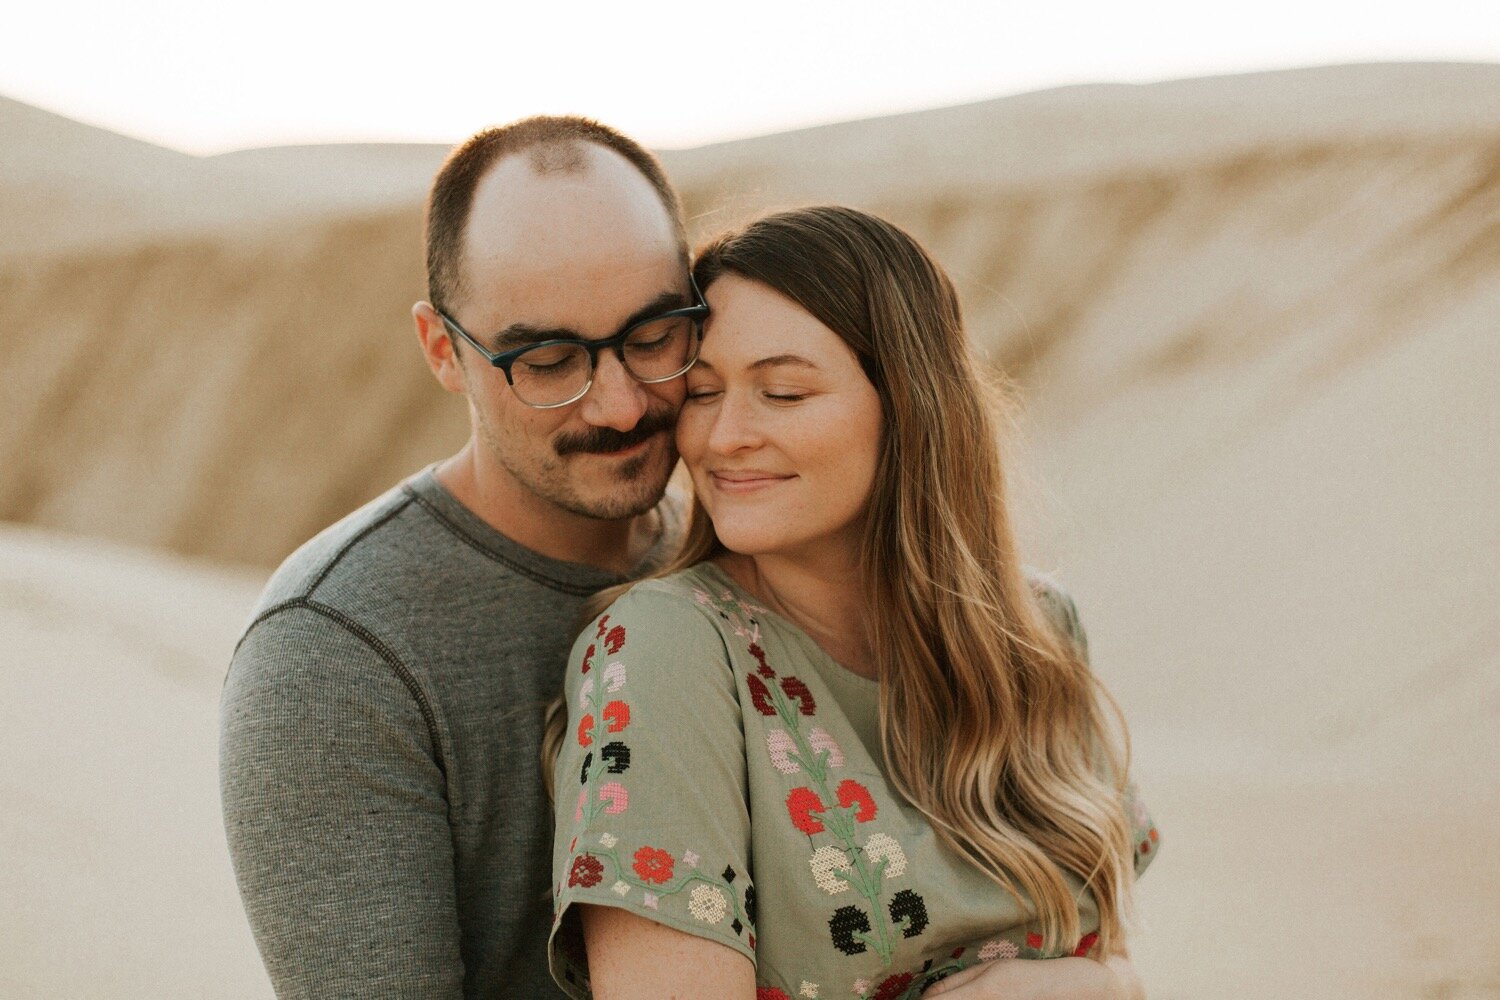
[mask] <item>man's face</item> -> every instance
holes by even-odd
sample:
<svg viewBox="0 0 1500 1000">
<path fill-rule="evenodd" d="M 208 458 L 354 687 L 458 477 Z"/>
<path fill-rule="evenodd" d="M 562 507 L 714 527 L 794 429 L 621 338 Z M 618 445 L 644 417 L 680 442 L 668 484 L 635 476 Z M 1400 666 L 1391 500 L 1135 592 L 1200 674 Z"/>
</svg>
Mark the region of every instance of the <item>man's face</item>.
<svg viewBox="0 0 1500 1000">
<path fill-rule="evenodd" d="M 463 262 L 464 287 L 452 317 L 491 351 L 509 350 L 531 340 L 567 337 L 602 340 L 644 316 L 692 304 L 687 275 L 669 215 L 649 182 L 618 154 L 589 144 L 583 171 L 537 175 L 524 153 L 501 160 L 478 185 L 466 232 Z M 602 519 L 626 518 L 645 512 L 659 501 L 676 460 L 672 429 L 685 392 L 682 377 L 654 385 L 636 382 L 613 351 L 598 354 L 591 389 L 577 402 L 554 409 L 535 409 L 520 401 L 500 371 L 463 343 L 458 341 L 480 458 L 536 500 L 575 514 Z"/>
</svg>

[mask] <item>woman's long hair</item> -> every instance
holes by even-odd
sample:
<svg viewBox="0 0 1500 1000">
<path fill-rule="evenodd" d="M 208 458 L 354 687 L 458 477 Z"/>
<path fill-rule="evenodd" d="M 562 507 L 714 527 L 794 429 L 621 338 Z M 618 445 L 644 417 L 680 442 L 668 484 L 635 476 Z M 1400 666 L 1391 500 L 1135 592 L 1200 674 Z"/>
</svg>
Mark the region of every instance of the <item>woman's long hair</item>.
<svg viewBox="0 0 1500 1000">
<path fill-rule="evenodd" d="M 982 375 L 963 328 L 957 296 L 948 276 L 907 233 L 882 220 L 846 207 L 815 207 L 772 214 L 713 241 L 700 252 L 693 271 L 702 290 L 724 273 L 759 282 L 793 301 L 850 344 L 880 398 L 884 422 L 880 456 L 864 523 L 860 556 L 876 675 L 880 683 L 880 734 L 891 780 L 945 840 L 993 880 L 1035 907 L 1049 948 L 1073 943 L 1081 933 L 1078 905 L 1063 872 L 1075 874 L 1093 894 L 1100 917 L 1100 946 L 1106 955 L 1120 948 L 1133 879 L 1133 844 L 1122 801 L 1130 753 L 1123 718 L 1070 641 L 1052 629 L 1020 565 L 1010 523 L 994 418 L 1000 390 Z M 656 576 L 676 572 L 724 551 L 705 510 L 695 501 L 681 550 Z M 555 705 L 549 722 L 546 760 L 555 759 L 565 721 Z M 601 608 L 627 587 L 600 594 Z"/>
</svg>

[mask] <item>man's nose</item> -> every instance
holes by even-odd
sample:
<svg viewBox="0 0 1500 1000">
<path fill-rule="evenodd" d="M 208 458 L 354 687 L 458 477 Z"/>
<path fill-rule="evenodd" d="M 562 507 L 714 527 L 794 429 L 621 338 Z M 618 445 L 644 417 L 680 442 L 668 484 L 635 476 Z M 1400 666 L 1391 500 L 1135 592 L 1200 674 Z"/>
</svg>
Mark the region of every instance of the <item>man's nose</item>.
<svg viewBox="0 0 1500 1000">
<path fill-rule="evenodd" d="M 604 350 L 597 357 L 591 386 L 581 401 L 581 417 L 593 426 L 605 426 L 621 431 L 628 431 L 634 427 L 649 408 L 645 387 L 628 373 L 616 352 Z"/>
</svg>

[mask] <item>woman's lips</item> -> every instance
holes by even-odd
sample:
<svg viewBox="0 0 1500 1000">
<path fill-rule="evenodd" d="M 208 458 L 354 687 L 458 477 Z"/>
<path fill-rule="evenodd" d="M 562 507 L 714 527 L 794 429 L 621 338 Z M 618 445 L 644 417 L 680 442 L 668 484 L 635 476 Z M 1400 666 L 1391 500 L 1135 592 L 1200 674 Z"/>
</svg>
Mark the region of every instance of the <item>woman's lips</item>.
<svg viewBox="0 0 1500 1000">
<path fill-rule="evenodd" d="M 731 494 L 746 494 L 769 488 L 791 480 L 795 476 L 758 471 L 735 472 L 710 472 L 711 482 L 718 491 Z"/>
</svg>

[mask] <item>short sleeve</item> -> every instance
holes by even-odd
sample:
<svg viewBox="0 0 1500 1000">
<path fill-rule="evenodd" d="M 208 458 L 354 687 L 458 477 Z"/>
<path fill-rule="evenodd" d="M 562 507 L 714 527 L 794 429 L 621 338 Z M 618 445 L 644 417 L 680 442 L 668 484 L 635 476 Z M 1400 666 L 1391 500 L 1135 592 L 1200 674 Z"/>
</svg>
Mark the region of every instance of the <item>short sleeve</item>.
<svg viewBox="0 0 1500 1000">
<path fill-rule="evenodd" d="M 1082 625 L 1076 603 L 1070 595 L 1053 581 L 1040 577 L 1033 577 L 1033 585 L 1041 605 L 1054 627 L 1067 636 L 1077 649 L 1085 664 L 1089 664 L 1089 649 L 1087 635 Z M 1160 842 L 1160 834 L 1133 780 L 1126 783 L 1124 798 L 1125 815 L 1131 829 L 1135 873 L 1138 878 L 1155 858 Z"/>
<path fill-rule="evenodd" d="M 721 634 L 706 609 L 662 583 L 648 581 L 621 597 L 577 639 L 564 682 L 569 722 L 553 774 L 556 815 L 553 875 L 556 908 L 548 956 L 554 980 L 573 997 L 587 996 L 588 974 L 576 903 L 618 907 L 684 932 L 722 943 L 754 960 L 754 892 L 750 869 L 750 823 L 744 733 L 737 684 Z"/>
</svg>

